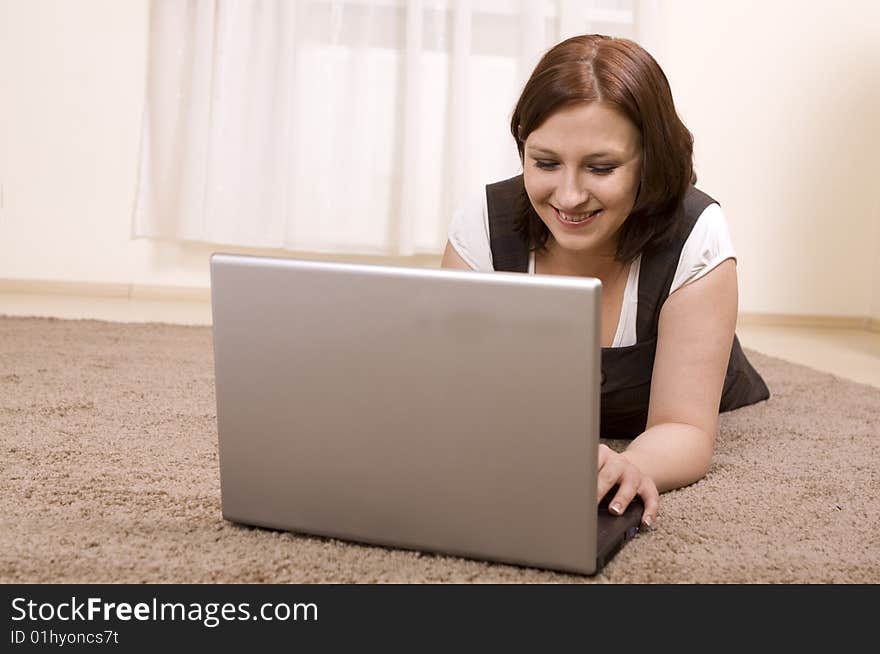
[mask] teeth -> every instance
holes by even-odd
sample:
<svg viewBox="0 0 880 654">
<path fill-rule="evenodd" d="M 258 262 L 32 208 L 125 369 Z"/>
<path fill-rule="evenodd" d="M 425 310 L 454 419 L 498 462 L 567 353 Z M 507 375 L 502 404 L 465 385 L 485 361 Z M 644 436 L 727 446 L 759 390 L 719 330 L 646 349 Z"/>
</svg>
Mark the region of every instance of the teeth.
<svg viewBox="0 0 880 654">
<path fill-rule="evenodd" d="M 595 212 L 591 212 L 579 215 L 580 216 L 572 216 L 563 212 L 559 212 L 563 219 L 569 222 L 577 223 L 585 220 L 594 214 L 598 212 L 598 210 Z"/>
</svg>

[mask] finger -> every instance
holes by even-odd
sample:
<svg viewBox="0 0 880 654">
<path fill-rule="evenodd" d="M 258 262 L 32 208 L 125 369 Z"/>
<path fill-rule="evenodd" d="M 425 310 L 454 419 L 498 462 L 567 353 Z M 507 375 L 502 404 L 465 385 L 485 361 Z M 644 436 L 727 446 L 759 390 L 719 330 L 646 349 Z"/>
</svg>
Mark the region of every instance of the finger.
<svg viewBox="0 0 880 654">
<path fill-rule="evenodd" d="M 650 530 L 656 529 L 656 523 L 659 510 L 659 494 L 656 486 L 650 478 L 646 478 L 640 488 L 639 493 L 645 507 L 642 516 L 642 524 Z"/>
<path fill-rule="evenodd" d="M 600 444 L 598 447 L 597 468 L 601 469 L 605 462 L 607 461 L 608 455 L 611 450 L 608 446 L 604 444 Z"/>
<path fill-rule="evenodd" d="M 616 457 L 610 456 L 599 469 L 597 473 L 597 505 L 601 502 L 614 485 L 618 483 L 623 473 L 623 463 Z"/>
<path fill-rule="evenodd" d="M 641 479 L 641 475 L 635 471 L 627 471 L 623 475 L 620 481 L 620 485 L 616 493 L 609 504 L 609 512 L 616 515 L 622 515 L 638 492 Z"/>
</svg>

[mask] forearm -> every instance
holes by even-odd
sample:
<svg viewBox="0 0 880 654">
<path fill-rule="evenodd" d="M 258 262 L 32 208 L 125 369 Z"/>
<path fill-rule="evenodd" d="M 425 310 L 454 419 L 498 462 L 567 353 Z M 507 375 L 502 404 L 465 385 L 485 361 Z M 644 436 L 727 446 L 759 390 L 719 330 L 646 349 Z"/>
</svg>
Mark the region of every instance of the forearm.
<svg viewBox="0 0 880 654">
<path fill-rule="evenodd" d="M 679 423 L 662 423 L 648 429 L 634 439 L 623 455 L 644 473 L 652 478 L 660 493 L 690 484 L 705 476 L 709 468 L 714 448 L 714 434 L 708 434 L 703 430 L 691 425 Z"/>
</svg>

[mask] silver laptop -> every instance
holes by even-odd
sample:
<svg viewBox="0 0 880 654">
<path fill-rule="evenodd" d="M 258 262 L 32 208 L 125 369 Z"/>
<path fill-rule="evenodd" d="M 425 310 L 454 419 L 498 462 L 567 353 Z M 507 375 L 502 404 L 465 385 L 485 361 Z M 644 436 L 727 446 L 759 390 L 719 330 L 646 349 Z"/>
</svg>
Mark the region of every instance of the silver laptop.
<svg viewBox="0 0 880 654">
<path fill-rule="evenodd" d="M 599 432 L 600 372 L 600 283 L 596 279 L 315 262 L 292 259 L 213 254 L 211 261 L 213 332 L 222 506 L 223 516 L 230 521 L 335 538 L 585 574 L 595 574 L 636 531 L 642 508 L 634 503 L 624 516 L 614 517 L 597 504 L 596 464 Z"/>
</svg>

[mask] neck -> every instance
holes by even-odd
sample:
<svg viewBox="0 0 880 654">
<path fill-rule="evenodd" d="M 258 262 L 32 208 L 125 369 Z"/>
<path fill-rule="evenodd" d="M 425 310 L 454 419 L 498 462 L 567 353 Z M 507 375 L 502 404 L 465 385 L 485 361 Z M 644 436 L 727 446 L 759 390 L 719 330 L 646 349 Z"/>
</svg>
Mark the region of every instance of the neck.
<svg viewBox="0 0 880 654">
<path fill-rule="evenodd" d="M 618 277 L 627 266 L 617 261 L 613 252 L 598 253 L 565 251 L 555 246 L 551 239 L 547 244 L 547 250 L 536 257 L 536 262 L 540 260 L 542 264 L 541 269 L 549 274 L 594 277 L 599 279 L 606 283 L 612 281 Z"/>
</svg>

